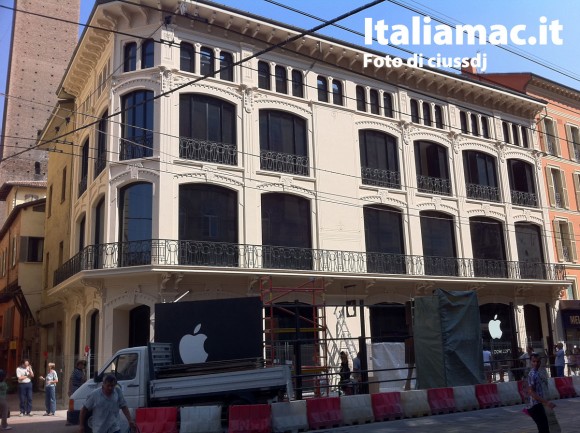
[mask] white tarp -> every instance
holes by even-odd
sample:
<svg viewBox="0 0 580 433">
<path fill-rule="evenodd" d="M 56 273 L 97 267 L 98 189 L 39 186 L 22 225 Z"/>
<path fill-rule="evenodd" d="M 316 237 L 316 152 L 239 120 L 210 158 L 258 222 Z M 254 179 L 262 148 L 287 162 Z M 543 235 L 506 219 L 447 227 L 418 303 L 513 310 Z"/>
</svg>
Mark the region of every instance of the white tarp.
<svg viewBox="0 0 580 433">
<path fill-rule="evenodd" d="M 373 374 L 375 381 L 380 381 L 380 392 L 395 391 L 400 391 L 405 389 L 408 375 L 408 364 L 405 363 L 405 343 L 374 343 L 371 347 L 372 352 L 370 358 L 372 364 L 368 366 L 370 370 L 374 370 Z M 415 381 L 412 379 L 409 389 L 415 389 Z M 384 369 L 397 369 L 399 370 L 377 371 Z"/>
</svg>

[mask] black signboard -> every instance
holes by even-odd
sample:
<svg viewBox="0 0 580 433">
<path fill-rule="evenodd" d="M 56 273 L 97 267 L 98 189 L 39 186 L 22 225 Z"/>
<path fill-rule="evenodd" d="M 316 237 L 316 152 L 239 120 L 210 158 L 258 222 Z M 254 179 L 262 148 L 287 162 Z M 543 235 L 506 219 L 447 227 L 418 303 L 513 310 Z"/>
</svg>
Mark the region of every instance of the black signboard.
<svg viewBox="0 0 580 433">
<path fill-rule="evenodd" d="M 580 310 L 559 310 L 562 318 L 562 323 L 564 328 L 575 328 L 580 329 Z"/>
<path fill-rule="evenodd" d="M 262 323 L 262 304 L 259 298 L 244 298 L 155 304 L 155 342 L 173 343 L 175 358 L 177 362 L 190 363 L 200 363 L 208 361 L 212 361 L 262 357 L 263 328 Z"/>
</svg>

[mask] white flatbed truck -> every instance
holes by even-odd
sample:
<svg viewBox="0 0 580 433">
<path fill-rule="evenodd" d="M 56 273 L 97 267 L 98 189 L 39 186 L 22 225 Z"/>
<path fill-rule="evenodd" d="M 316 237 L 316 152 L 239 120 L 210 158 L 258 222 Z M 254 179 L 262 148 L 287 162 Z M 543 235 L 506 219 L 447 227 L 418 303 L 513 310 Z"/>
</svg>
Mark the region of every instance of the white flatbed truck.
<svg viewBox="0 0 580 433">
<path fill-rule="evenodd" d="M 188 406 L 212 404 L 222 405 L 262 403 L 271 401 L 282 395 L 292 396 L 291 372 L 288 366 L 263 367 L 258 359 L 208 362 L 199 364 L 174 364 L 172 344 L 160 343 L 151 343 L 147 346 L 127 348 L 118 351 L 105 363 L 103 368 L 71 395 L 67 415 L 67 423 L 78 424 L 80 411 L 89 394 L 101 386 L 104 375 L 111 374 L 116 376 L 130 410 L 145 407 L 176 406 Z"/>
</svg>

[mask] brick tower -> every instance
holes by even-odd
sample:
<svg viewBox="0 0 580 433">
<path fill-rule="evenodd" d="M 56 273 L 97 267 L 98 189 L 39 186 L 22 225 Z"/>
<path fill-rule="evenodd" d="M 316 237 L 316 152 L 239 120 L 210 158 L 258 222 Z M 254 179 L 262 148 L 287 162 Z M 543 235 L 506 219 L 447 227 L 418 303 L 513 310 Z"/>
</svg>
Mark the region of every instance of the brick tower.
<svg viewBox="0 0 580 433">
<path fill-rule="evenodd" d="M 0 154 L 3 160 L 0 164 L 0 186 L 8 181 L 21 180 L 46 180 L 47 152 L 40 150 L 21 151 L 34 147 L 38 132 L 43 128 L 57 100 L 56 90 L 68 65 L 78 39 L 78 26 L 47 18 L 53 16 L 78 23 L 80 11 L 80 0 L 14 0 L 15 8 L 13 19 L 11 47 L 7 77 L 6 93 L 3 122 L 3 136 L 0 142 Z M 4 202 L 0 202 L 0 228 L 6 219 Z"/>
</svg>

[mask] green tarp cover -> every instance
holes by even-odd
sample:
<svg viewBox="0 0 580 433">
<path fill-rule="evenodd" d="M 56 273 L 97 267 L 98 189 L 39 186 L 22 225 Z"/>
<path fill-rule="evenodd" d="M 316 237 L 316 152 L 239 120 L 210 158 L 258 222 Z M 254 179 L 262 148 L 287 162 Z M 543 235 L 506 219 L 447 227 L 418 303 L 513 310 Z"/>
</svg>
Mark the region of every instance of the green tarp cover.
<svg viewBox="0 0 580 433">
<path fill-rule="evenodd" d="M 418 389 L 472 385 L 484 382 L 479 306 L 475 292 L 453 291 L 447 291 L 438 288 L 431 297 L 415 298 L 414 318 L 413 322 L 417 385 Z"/>
</svg>

